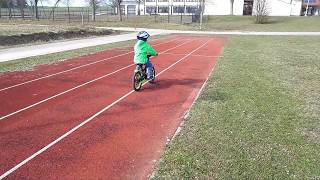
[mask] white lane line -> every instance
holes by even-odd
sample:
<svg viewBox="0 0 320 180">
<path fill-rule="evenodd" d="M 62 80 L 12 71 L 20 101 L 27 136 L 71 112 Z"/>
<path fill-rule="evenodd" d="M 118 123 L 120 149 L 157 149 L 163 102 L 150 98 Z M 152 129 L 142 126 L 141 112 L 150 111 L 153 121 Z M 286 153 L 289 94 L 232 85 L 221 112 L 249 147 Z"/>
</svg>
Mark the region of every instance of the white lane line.
<svg viewBox="0 0 320 180">
<path fill-rule="evenodd" d="M 131 64 L 129 65 L 112 72 L 97 78 L 89 81 L 62 92 L 48 98 L 42 100 L 38 102 L 23 108 L 9 114 L 5 115 L 1 117 L 0 116 L 0 121 L 4 119 L 14 115 L 21 112 L 29 109 L 43 103 L 55 98 L 72 91 L 89 84 L 97 81 L 104 78 L 116 73 L 123 70 L 128 68 L 134 65 L 135 64 Z M 192 41 L 188 41 L 174 47 L 168 49 L 162 52 L 160 52 L 160 54 L 163 53 L 168 52 L 168 51 L 184 45 Z"/>
<path fill-rule="evenodd" d="M 176 130 L 172 138 L 171 138 L 169 143 L 171 144 L 179 133 L 180 133 L 184 125 L 186 119 L 189 117 L 190 113 L 191 110 L 196 103 L 204 89 L 207 84 L 209 79 L 213 73 L 218 62 L 218 59 L 213 66 L 210 72 L 205 81 L 199 90 L 196 96 L 191 105 L 184 114 L 181 118 L 182 121 L 181 122 L 179 126 Z M 222 52 L 221 51 L 220 49 L 220 55 Z M 219 57 L 223 57 L 221 56 L 216 56 Z"/>
<path fill-rule="evenodd" d="M 44 152 L 62 140 L 77 130 L 81 127 L 93 120 L 96 117 L 112 107 L 116 104 L 130 95 L 136 91 L 132 90 L 120 98 L 109 105 L 102 109 L 98 112 L 75 127 L 55 140 L 38 151 L 32 155 L 15 166 L 0 176 L 0 180 L 6 177 L 33 159 L 37 156 Z M 207 42 L 195 49 L 191 52 L 168 67 L 159 73 L 156 77 L 163 73 L 178 63 L 185 59 L 189 56 L 194 52 L 206 45 L 209 41 L 209 39 Z M 147 82 L 144 83 L 144 84 L 145 85 Z"/>
<path fill-rule="evenodd" d="M 202 57 L 215 58 L 220 57 L 224 57 L 222 56 L 212 56 L 204 55 L 194 54 L 189 56 Z M 162 54 L 173 55 L 183 55 L 183 56 L 187 54 L 179 53 L 164 53 Z"/>
<path fill-rule="evenodd" d="M 95 64 L 112 59 L 123 56 L 129 54 L 133 53 L 135 51 L 129 51 L 129 52 L 114 56 L 100 60 L 96 61 L 86 64 L 79 66 L 66 70 L 52 74 L 48 75 L 38 78 L 21 83 L 4 88 L 0 89 L 0 92 L 3 91 L 17 87 L 23 85 L 33 82 L 43 79 L 47 78 L 61 74 L 72 71 L 78 69 Z M 177 39 L 179 38 L 177 38 L 169 41 L 153 45 L 154 46 L 158 46 L 164 44 L 169 43 Z"/>
</svg>

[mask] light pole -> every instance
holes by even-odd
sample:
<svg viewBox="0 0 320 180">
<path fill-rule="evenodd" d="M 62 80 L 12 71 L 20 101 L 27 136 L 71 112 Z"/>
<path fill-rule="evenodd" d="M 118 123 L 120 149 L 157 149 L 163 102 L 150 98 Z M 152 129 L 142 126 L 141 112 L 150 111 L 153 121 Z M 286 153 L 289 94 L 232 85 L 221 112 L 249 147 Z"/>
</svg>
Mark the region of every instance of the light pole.
<svg viewBox="0 0 320 180">
<path fill-rule="evenodd" d="M 308 15 L 309 5 L 310 0 L 308 0 L 306 9 L 305 14 L 306 17 Z"/>
</svg>

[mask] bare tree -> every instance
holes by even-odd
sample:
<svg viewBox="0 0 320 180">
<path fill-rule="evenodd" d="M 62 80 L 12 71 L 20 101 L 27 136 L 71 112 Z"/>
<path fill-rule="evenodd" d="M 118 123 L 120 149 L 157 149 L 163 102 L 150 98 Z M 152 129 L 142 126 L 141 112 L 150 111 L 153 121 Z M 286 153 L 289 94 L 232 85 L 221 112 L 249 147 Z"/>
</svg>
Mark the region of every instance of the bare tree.
<svg viewBox="0 0 320 180">
<path fill-rule="evenodd" d="M 60 2 L 62 0 L 56 0 L 56 1 L 53 7 L 52 8 L 51 13 L 50 11 L 50 15 L 49 18 L 52 14 L 52 19 L 54 22 L 55 18 L 55 12 L 56 8 Z"/>
<path fill-rule="evenodd" d="M 254 12 L 255 18 L 255 22 L 259 24 L 262 24 L 267 22 L 269 13 L 268 2 L 268 0 L 256 0 L 255 3 L 254 10 L 256 11 Z"/>
<path fill-rule="evenodd" d="M 1 10 L 3 6 L 3 4 L 2 4 L 4 0 L 0 0 L 0 19 L 1 17 Z"/>
<path fill-rule="evenodd" d="M 90 0 L 90 5 L 92 8 L 92 20 L 95 21 L 96 19 L 96 11 L 98 7 L 99 3 L 99 1 L 97 0 Z"/>
<path fill-rule="evenodd" d="M 123 0 L 110 0 L 108 1 L 107 1 L 106 5 L 112 8 L 113 8 L 114 12 L 114 13 L 119 15 L 119 21 L 122 21 L 122 16 L 121 5 Z M 143 0 L 140 1 L 143 2 Z"/>
<path fill-rule="evenodd" d="M 35 13 L 35 11 L 34 13 L 35 9 L 34 0 L 28 0 L 28 2 L 27 2 L 30 9 L 31 9 L 32 15 L 33 17 Z"/>
<path fill-rule="evenodd" d="M 34 0 L 34 4 L 36 16 L 36 19 L 39 20 L 38 6 L 38 4 L 39 0 Z"/>
<path fill-rule="evenodd" d="M 70 0 L 65 0 L 64 3 L 67 7 L 68 15 L 68 21 L 70 24 L 71 20 L 70 9 Z"/>
<path fill-rule="evenodd" d="M 122 21 L 122 12 L 121 8 L 122 0 L 113 0 L 112 3 L 114 6 L 115 8 L 116 6 L 119 17 L 119 20 Z"/>
<path fill-rule="evenodd" d="M 105 4 L 106 0 L 87 0 L 88 3 L 89 1 L 89 5 L 92 9 L 92 20 L 95 21 L 96 19 L 96 12 L 100 5 L 101 6 L 104 2 Z"/>
<path fill-rule="evenodd" d="M 27 4 L 26 0 L 17 0 L 17 6 L 19 7 L 21 15 L 21 16 L 24 20 L 25 15 L 24 12 L 24 8 L 25 8 Z"/>
<path fill-rule="evenodd" d="M 233 10 L 234 8 L 233 9 L 234 5 L 234 0 L 230 0 L 230 15 L 235 15 L 233 14 Z"/>
<path fill-rule="evenodd" d="M 145 0 L 136 0 L 136 1 L 138 4 L 138 14 L 140 17 L 140 7 L 141 3 L 145 2 L 143 1 Z"/>
<path fill-rule="evenodd" d="M 12 18 L 12 14 L 13 2 L 12 0 L 7 0 L 7 5 L 9 12 L 9 18 L 11 19 Z"/>
</svg>

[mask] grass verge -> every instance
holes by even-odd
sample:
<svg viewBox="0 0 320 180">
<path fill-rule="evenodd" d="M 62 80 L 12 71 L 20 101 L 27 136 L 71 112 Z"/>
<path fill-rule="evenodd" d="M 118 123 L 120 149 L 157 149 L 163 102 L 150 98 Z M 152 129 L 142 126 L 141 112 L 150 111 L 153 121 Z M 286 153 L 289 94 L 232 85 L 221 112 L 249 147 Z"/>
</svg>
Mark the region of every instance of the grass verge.
<svg viewBox="0 0 320 180">
<path fill-rule="evenodd" d="M 191 111 L 181 132 L 167 149 L 159 163 L 154 179 L 172 178 L 177 179 L 282 179 L 320 179 L 320 65 L 318 48 L 320 44 L 320 37 L 243 37 L 233 36 L 223 52 L 223 56 L 219 61 L 214 73 L 210 78 L 204 91 Z"/>
<path fill-rule="evenodd" d="M 202 30 L 211 31 L 283 31 L 287 31 L 291 32 L 296 31 L 301 31 L 305 32 L 312 31 L 320 31 L 320 16 L 306 17 L 297 16 L 287 17 L 269 17 L 268 23 L 264 24 L 254 24 L 254 17 L 250 16 L 205 16 L 204 19 Z M 180 16 L 170 16 L 168 21 L 168 16 L 127 16 L 129 17 L 124 17 L 122 23 L 117 20 L 118 17 L 113 17 L 113 20 L 103 19 L 96 22 L 85 22 L 84 26 L 107 26 L 111 27 L 112 26 L 149 28 L 166 29 L 191 30 L 199 30 L 199 23 L 182 23 L 184 22 L 191 22 L 191 17 L 182 17 L 182 22 Z M 68 21 L 59 21 L 43 20 L 39 21 L 25 20 L 0 20 L 0 25 L 10 25 L 29 24 L 28 28 L 24 28 L 27 32 L 33 30 L 37 32 L 44 28 L 50 29 L 67 28 L 71 28 L 78 27 L 81 22 L 77 21 L 76 22 L 66 23 Z M 17 34 L 21 28 L 13 28 L 13 30 L 5 33 L 13 33 Z M 36 26 L 31 25 L 40 25 L 44 24 L 54 26 L 56 28 Z M 31 30 L 27 29 L 31 27 Z"/>
</svg>

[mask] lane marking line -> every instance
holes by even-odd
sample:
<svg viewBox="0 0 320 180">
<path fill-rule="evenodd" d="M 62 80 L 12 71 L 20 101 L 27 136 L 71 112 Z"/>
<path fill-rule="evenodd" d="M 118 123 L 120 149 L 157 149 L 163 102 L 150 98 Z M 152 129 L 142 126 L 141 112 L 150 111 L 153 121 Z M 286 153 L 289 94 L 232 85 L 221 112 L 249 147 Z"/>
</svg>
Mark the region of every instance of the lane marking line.
<svg viewBox="0 0 320 180">
<path fill-rule="evenodd" d="M 43 103 L 60 96 L 77 89 L 84 86 L 92 83 L 109 76 L 114 74 L 118 72 L 128 68 L 134 65 L 134 63 L 129 65 L 112 72 L 97 78 L 89 81 L 85 83 L 79 85 L 67 90 L 52 96 L 48 98 L 42 100 L 38 102 L 23 108 L 9 114 L 5 115 L 1 117 L 0 116 L 0 121 L 4 119 L 14 115 L 21 112 L 29 109 Z M 179 45 L 168 49 L 162 52 L 159 54 L 167 52 L 170 50 L 177 48 L 186 44 L 192 41 L 188 41 Z"/>
<path fill-rule="evenodd" d="M 3 91 L 10 89 L 33 82 L 43 79 L 44 79 L 61 74 L 72 71 L 78 69 L 95 64 L 102 62 L 119 57 L 129 54 L 133 53 L 135 51 L 129 51 L 129 52 L 114 56 L 103 59 L 86 64 L 79 66 L 66 70 L 59 72 L 51 74 L 38 78 L 21 83 L 17 84 L 4 88 L 0 89 L 0 92 Z M 153 45 L 153 46 L 157 46 L 171 42 L 179 38 L 176 38 L 169 41 Z"/>
<path fill-rule="evenodd" d="M 31 160 L 59 142 L 78 129 L 94 119 L 96 117 L 112 107 L 116 104 L 130 95 L 136 91 L 132 90 L 120 98 L 109 105 L 102 109 L 98 112 L 75 127 L 55 140 L 38 151 L 32 155 L 15 166 L 0 176 L 0 180 L 6 177 L 27 163 Z M 208 41 L 192 51 L 188 54 L 171 65 L 162 71 L 157 75 L 155 76 L 157 77 L 175 65 L 185 59 L 189 56 L 194 52 L 198 50 L 207 44 L 210 40 L 208 40 Z M 143 84 L 145 85 L 147 82 Z"/>
<path fill-rule="evenodd" d="M 224 56 L 213 56 L 203 55 L 193 54 L 195 55 L 189 55 L 191 56 L 200 57 L 215 58 L 219 58 Z M 164 53 L 162 54 L 171 55 L 185 55 L 187 54 L 179 53 Z"/>
<path fill-rule="evenodd" d="M 194 100 L 191 105 L 184 114 L 180 117 L 178 118 L 182 120 L 175 132 L 173 136 L 171 138 L 167 137 L 166 146 L 167 147 L 171 145 L 175 138 L 179 135 L 182 130 L 185 123 L 185 119 L 187 119 L 192 108 L 195 104 L 200 96 L 203 90 L 207 83 L 207 82 L 212 74 L 218 62 L 218 60 L 217 60 L 210 72 L 208 76 L 198 92 Z M 155 176 L 157 169 L 153 169 L 153 171 L 150 176 L 151 178 Z M 222 56 L 215 56 L 218 57 L 224 57 Z"/>
<path fill-rule="evenodd" d="M 170 145 L 176 137 L 179 134 L 183 127 L 186 119 L 189 117 L 190 113 L 190 112 L 192 108 L 196 103 L 204 89 L 207 84 L 210 77 L 213 73 L 218 62 L 218 59 L 217 59 L 210 72 L 208 76 L 203 84 L 199 90 L 194 100 L 191 105 L 183 115 L 184 116 L 180 117 L 182 120 L 182 121 L 179 126 L 176 130 L 168 145 Z M 220 55 L 222 53 L 223 47 L 220 51 Z M 215 56 L 218 57 L 224 57 L 222 56 Z"/>
</svg>

